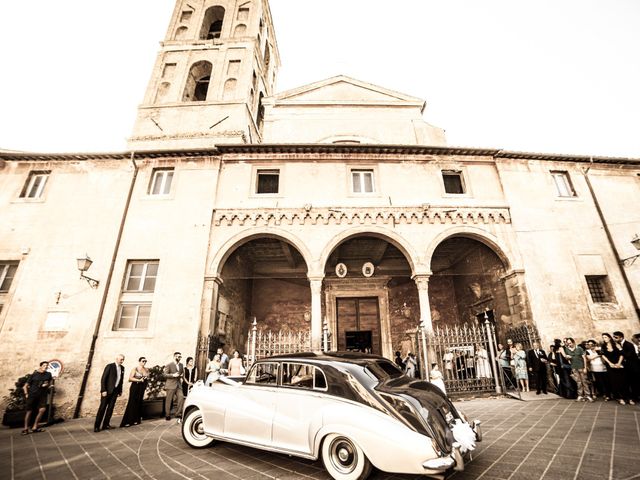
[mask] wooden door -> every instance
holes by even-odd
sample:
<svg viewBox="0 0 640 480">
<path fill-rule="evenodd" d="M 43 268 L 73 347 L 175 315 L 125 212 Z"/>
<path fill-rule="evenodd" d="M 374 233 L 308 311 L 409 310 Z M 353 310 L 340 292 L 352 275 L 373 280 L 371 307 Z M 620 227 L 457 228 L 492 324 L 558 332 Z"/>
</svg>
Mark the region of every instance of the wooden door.
<svg viewBox="0 0 640 480">
<path fill-rule="evenodd" d="M 338 350 L 356 350 L 381 355 L 380 318 L 378 297 L 347 297 L 336 299 Z"/>
</svg>

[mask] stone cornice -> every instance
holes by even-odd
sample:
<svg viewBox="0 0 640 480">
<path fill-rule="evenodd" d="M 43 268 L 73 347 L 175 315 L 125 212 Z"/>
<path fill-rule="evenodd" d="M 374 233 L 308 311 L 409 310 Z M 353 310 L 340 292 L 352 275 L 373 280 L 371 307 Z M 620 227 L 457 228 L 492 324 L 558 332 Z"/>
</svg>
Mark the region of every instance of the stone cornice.
<svg viewBox="0 0 640 480">
<path fill-rule="evenodd" d="M 326 225 L 330 224 L 365 225 L 428 224 L 486 224 L 493 223 L 507 224 L 511 223 L 509 207 L 499 206 L 487 206 L 483 207 L 467 206 L 458 207 L 450 206 L 425 206 L 411 207 L 351 207 L 313 208 L 308 211 L 301 209 L 271 208 L 247 209 L 217 209 L 214 214 L 214 226 L 251 226 L 306 225 Z"/>
</svg>

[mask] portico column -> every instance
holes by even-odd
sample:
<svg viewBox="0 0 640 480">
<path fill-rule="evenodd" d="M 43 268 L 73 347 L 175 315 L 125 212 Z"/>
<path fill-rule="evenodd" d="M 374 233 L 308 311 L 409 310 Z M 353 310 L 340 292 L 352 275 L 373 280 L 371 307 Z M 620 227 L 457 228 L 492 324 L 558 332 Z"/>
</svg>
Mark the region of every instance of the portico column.
<svg viewBox="0 0 640 480">
<path fill-rule="evenodd" d="M 321 350 L 322 337 L 323 333 L 322 328 L 323 327 L 321 305 L 321 296 L 323 277 L 309 277 L 311 293 L 311 344 L 312 350 L 317 351 Z"/>
<path fill-rule="evenodd" d="M 202 301 L 201 306 L 201 316 L 198 337 L 196 364 L 200 377 L 204 378 L 205 369 L 208 362 L 208 355 L 210 334 L 214 330 L 216 317 L 219 286 L 223 283 L 221 278 L 217 276 L 205 276 L 204 280 Z"/>
<path fill-rule="evenodd" d="M 428 292 L 428 286 L 430 275 L 426 274 L 417 274 L 412 277 L 417 286 L 418 292 L 420 311 L 420 319 L 425 328 L 427 333 L 431 333 L 433 329 L 430 307 Z"/>
<path fill-rule="evenodd" d="M 429 358 L 434 358 L 434 352 L 430 351 L 427 345 L 427 335 L 433 332 L 433 328 L 430 307 L 428 292 L 428 284 L 430 275 L 426 274 L 417 274 L 412 277 L 417 286 L 420 310 L 420 324 L 421 330 L 420 339 L 423 355 L 421 363 L 423 364 L 422 375 L 422 379 L 428 379 L 430 369 Z"/>
</svg>

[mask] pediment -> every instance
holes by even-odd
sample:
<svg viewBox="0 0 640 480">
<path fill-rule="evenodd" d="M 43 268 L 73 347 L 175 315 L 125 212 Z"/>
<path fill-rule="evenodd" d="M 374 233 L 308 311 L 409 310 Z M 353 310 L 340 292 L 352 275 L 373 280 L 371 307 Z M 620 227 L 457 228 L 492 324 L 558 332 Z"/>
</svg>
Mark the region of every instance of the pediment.
<svg viewBox="0 0 640 480">
<path fill-rule="evenodd" d="M 424 102 L 423 100 L 345 76 L 337 76 L 277 94 L 273 97 L 276 103 L 286 103 L 290 102 L 299 104 L 312 103 L 343 104 L 348 103 L 371 104 L 408 104 L 421 106 Z"/>
</svg>

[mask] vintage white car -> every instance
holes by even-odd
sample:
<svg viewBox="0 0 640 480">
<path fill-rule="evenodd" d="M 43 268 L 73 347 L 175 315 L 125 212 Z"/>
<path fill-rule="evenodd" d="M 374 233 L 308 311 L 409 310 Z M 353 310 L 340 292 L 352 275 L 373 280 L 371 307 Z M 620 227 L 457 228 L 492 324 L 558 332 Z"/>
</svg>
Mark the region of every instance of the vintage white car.
<svg viewBox="0 0 640 480">
<path fill-rule="evenodd" d="M 455 470 L 462 470 L 477 441 L 481 440 L 480 423 L 476 421 L 470 424 L 439 389 L 428 382 L 407 377 L 391 361 L 378 356 L 347 352 L 334 353 L 303 353 L 261 359 L 252 366 L 244 379 L 221 378 L 210 386 L 195 385 L 184 404 L 182 435 L 187 444 L 195 448 L 205 448 L 219 440 L 315 460 L 321 457 L 326 470 L 335 479 L 366 479 L 373 467 L 387 472 L 425 475 L 440 478 Z"/>
</svg>

